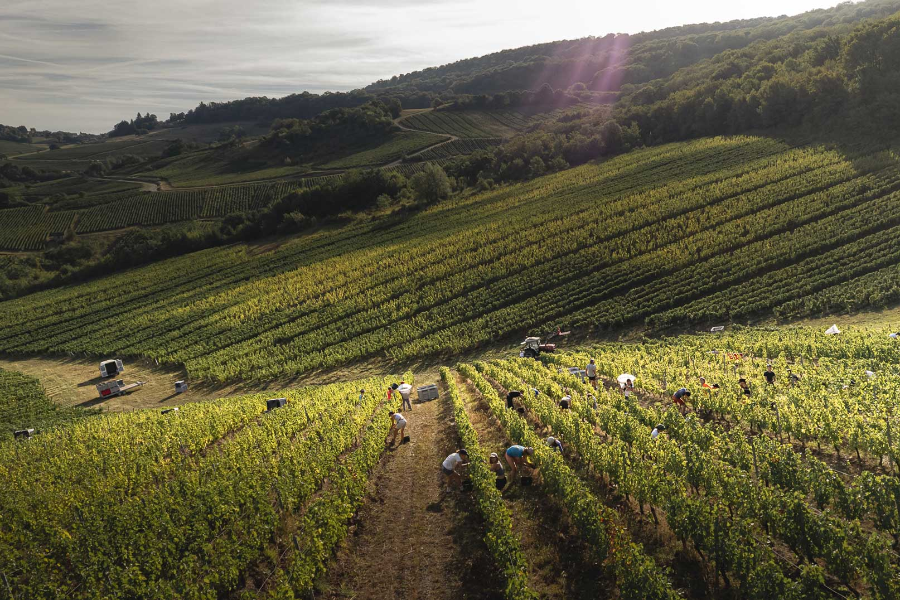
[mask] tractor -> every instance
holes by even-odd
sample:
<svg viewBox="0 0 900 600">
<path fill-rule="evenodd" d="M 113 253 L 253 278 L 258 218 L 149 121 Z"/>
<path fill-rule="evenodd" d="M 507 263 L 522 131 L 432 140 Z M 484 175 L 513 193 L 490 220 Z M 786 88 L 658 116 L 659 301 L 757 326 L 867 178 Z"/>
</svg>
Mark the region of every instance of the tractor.
<svg viewBox="0 0 900 600">
<path fill-rule="evenodd" d="M 520 356 L 528 358 L 537 358 L 541 352 L 553 352 L 556 348 L 556 344 L 541 344 L 539 337 L 527 337 L 520 345 L 524 346 Z"/>
</svg>

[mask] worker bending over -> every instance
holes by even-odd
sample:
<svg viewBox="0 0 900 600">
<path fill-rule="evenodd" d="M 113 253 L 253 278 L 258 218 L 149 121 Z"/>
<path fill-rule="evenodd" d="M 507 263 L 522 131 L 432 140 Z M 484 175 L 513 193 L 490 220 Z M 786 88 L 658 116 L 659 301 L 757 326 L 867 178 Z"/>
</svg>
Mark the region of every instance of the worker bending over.
<svg viewBox="0 0 900 600">
<path fill-rule="evenodd" d="M 459 469 L 468 465 L 468 452 L 464 449 L 460 449 L 446 457 L 442 464 L 442 471 L 448 492 L 452 482 L 461 487 L 462 481 L 462 476 Z"/>
<path fill-rule="evenodd" d="M 511 479 L 515 480 L 517 474 L 519 469 L 525 462 L 525 457 L 534 455 L 534 449 L 531 447 L 526 447 L 519 445 L 513 445 L 507 449 L 505 454 L 506 460 L 510 467 L 511 473 Z"/>
<path fill-rule="evenodd" d="M 563 446 L 560 440 L 552 436 L 550 436 L 545 440 L 548 447 L 560 453 L 564 452 L 563 451 Z"/>
<path fill-rule="evenodd" d="M 682 415 L 684 415 L 687 407 L 685 400 L 690 398 L 691 392 L 685 388 L 682 387 L 676 391 L 673 395 L 673 400 L 674 404 L 678 406 L 680 411 Z"/>
<path fill-rule="evenodd" d="M 403 415 L 396 412 L 390 411 L 388 415 L 392 418 L 392 422 L 389 434 L 394 433 L 388 446 L 393 446 L 399 431 L 401 443 L 405 436 L 405 427 L 407 426 L 407 422 Z"/>
<path fill-rule="evenodd" d="M 658 438 L 660 433 L 666 430 L 665 425 L 661 424 L 657 424 L 654 428 L 651 433 L 651 439 L 655 439 L 654 440 Z"/>
<path fill-rule="evenodd" d="M 507 409 L 514 409 L 514 399 L 522 396 L 522 391 L 513 390 L 509 391 L 506 397 L 506 405 Z"/>
<path fill-rule="evenodd" d="M 558 403 L 561 409 L 569 410 L 572 400 L 572 399 L 568 389 L 564 389 L 565 395 L 560 399 Z"/>
</svg>

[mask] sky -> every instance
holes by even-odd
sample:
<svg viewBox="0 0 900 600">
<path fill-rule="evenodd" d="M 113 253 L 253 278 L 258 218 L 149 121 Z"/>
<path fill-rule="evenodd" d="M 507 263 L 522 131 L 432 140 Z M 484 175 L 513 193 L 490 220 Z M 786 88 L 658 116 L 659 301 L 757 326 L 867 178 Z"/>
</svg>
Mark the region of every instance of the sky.
<svg viewBox="0 0 900 600">
<path fill-rule="evenodd" d="M 202 101 L 222 101 L 252 96 L 276 97 L 307 90 L 311 92 L 352 90 L 394 75 L 524 45 L 610 33 L 633 33 L 677 25 L 797 13 L 837 5 L 837 0 L 676 0 L 582 1 L 560 0 L 273 0 L 1 0 L 0 5 L 0 123 L 46 129 L 99 133 L 109 131 L 117 121 L 150 111 L 165 119 L 172 112 L 186 111 Z"/>
</svg>

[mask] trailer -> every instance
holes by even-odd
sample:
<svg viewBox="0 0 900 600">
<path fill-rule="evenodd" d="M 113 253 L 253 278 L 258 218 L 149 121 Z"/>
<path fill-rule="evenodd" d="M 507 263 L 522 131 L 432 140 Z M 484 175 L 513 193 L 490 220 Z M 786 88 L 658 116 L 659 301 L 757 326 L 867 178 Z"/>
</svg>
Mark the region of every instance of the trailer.
<svg viewBox="0 0 900 600">
<path fill-rule="evenodd" d="M 140 381 L 132 383 L 126 385 L 122 379 L 118 379 L 101 383 L 96 385 L 100 398 L 110 398 L 129 393 L 143 386 L 146 383 Z"/>
</svg>

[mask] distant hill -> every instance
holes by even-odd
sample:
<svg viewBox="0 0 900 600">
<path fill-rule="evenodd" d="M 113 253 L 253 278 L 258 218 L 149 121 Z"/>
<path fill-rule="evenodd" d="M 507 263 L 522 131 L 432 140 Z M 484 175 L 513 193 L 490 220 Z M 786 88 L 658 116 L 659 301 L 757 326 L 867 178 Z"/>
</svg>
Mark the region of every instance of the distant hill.
<svg viewBox="0 0 900 600">
<path fill-rule="evenodd" d="M 479 95 L 538 89 L 544 85 L 565 90 L 579 84 L 589 91 L 611 93 L 670 76 L 683 68 L 730 50 L 737 50 L 790 34 L 837 26 L 849 26 L 867 19 L 885 18 L 900 9 L 899 0 L 869 0 L 858 4 L 844 3 L 832 8 L 816 10 L 794 16 L 768 17 L 719 23 L 688 25 L 632 35 L 611 33 L 604 36 L 554 42 L 507 50 L 392 77 L 353 91 L 316 94 L 305 92 L 279 98 L 253 97 L 227 102 L 202 103 L 193 110 L 169 116 L 176 122 L 197 123 L 255 120 L 270 121 L 276 118 L 310 118 L 330 108 L 352 108 L 378 98 L 398 98 L 405 108 L 425 108 L 436 98 L 447 101 L 461 95 Z"/>
</svg>

